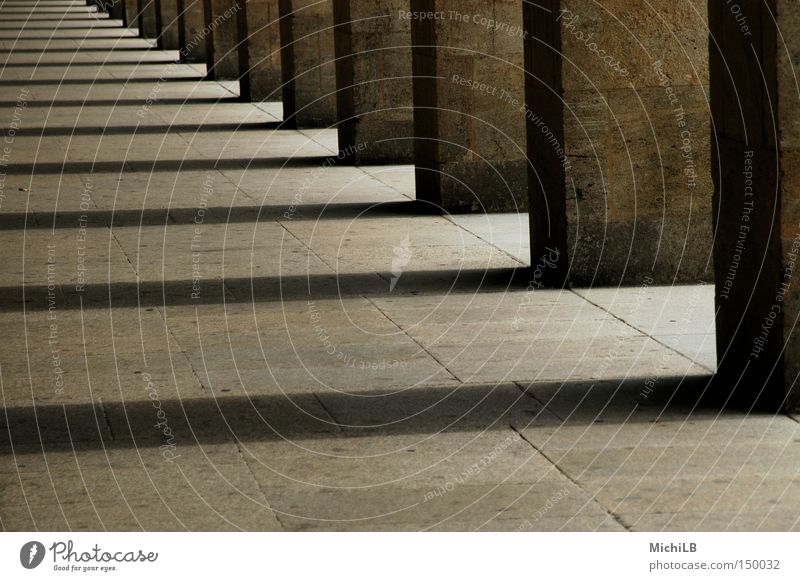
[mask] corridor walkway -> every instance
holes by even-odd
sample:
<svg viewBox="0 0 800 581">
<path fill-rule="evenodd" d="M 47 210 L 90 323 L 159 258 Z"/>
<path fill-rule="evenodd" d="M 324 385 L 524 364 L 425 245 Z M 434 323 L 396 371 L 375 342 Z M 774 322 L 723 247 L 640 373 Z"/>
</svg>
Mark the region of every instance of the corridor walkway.
<svg viewBox="0 0 800 581">
<path fill-rule="evenodd" d="M 694 405 L 715 369 L 712 287 L 655 287 L 647 281 L 628 289 L 539 290 L 536 269 L 522 273 L 528 261 L 526 215 L 430 216 L 416 211 L 412 166 L 349 167 L 338 158 L 336 130 L 284 130 L 280 103 L 249 104 L 237 100 L 235 84 L 205 81 L 203 67 L 174 63 L 178 53 L 163 51 L 81 2 L 10 0 L 0 3 L 0 125 L 4 134 L 0 160 L 0 395 L 0 526 L 5 530 L 523 530 L 798 529 L 800 437 L 796 418 L 720 413 Z"/>
</svg>

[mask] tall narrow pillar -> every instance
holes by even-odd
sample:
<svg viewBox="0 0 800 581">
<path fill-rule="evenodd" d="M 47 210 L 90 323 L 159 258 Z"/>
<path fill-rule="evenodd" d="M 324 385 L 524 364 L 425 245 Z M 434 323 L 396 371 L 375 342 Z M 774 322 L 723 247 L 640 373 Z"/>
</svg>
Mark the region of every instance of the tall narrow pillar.
<svg viewBox="0 0 800 581">
<path fill-rule="evenodd" d="M 127 26 L 127 18 L 125 6 L 125 0 L 112 0 L 107 2 L 105 6 L 110 18 L 113 19 L 122 21 L 123 26 Z"/>
<path fill-rule="evenodd" d="M 158 16 L 160 23 L 160 47 L 167 50 L 178 50 L 180 47 L 179 41 L 178 20 L 178 0 L 157 0 Z"/>
<path fill-rule="evenodd" d="M 543 283 L 559 285 L 568 280 L 578 285 L 605 285 L 710 281 L 713 275 L 711 265 L 711 222 L 710 133 L 708 103 L 708 42 L 705 0 L 673 3 L 653 3 L 645 1 L 544 0 L 525 4 L 526 50 L 526 120 L 529 166 L 532 266 L 556 263 L 543 270 Z"/>
<path fill-rule="evenodd" d="M 527 192 L 524 117 L 521 107 L 524 102 L 522 3 L 516 0 L 467 0 L 457 3 L 446 0 L 411 0 L 411 11 L 399 16 L 411 20 L 413 52 L 413 88 L 417 198 L 452 212 L 521 211 L 527 207 Z"/>
<path fill-rule="evenodd" d="M 279 0 L 247 0 L 246 25 L 247 70 L 249 74 L 250 93 L 248 101 L 281 100 L 281 82 L 279 4 Z"/>
<path fill-rule="evenodd" d="M 279 0 L 280 14 L 281 69 L 283 84 L 283 99 L 284 119 L 286 126 L 315 127 L 329 127 L 337 123 L 336 101 L 335 56 L 333 34 L 333 11 L 332 0 Z"/>
<path fill-rule="evenodd" d="M 213 44 L 212 60 L 208 62 L 213 71 L 214 78 L 220 80 L 234 80 L 240 78 L 238 43 L 239 45 L 238 16 L 244 5 L 244 0 L 211 0 L 211 11 L 210 34 Z"/>
<path fill-rule="evenodd" d="M 132 29 L 139 29 L 139 0 L 125 0 L 124 4 L 125 18 L 125 26 Z"/>
<path fill-rule="evenodd" d="M 206 63 L 206 34 L 203 0 L 178 0 L 178 25 L 180 61 L 187 63 Z"/>
<path fill-rule="evenodd" d="M 711 102 L 715 134 L 712 159 L 714 163 L 715 251 L 718 370 L 716 385 L 720 394 L 739 403 L 797 410 L 800 404 L 797 382 L 800 371 L 800 339 L 797 326 L 800 315 L 800 277 L 796 271 L 800 254 L 800 100 L 797 81 L 800 70 L 800 5 L 791 0 L 766 0 L 737 4 L 735 10 L 725 3 L 709 3 L 709 20 L 711 35 Z"/>
<path fill-rule="evenodd" d="M 157 39 L 160 34 L 159 20 L 157 6 L 157 0 L 137 0 L 138 12 L 138 23 L 140 36 L 144 38 L 153 39 Z"/>
<path fill-rule="evenodd" d="M 402 16 L 410 10 L 410 0 L 377 0 L 369 3 L 357 0 L 334 0 L 335 44 L 339 149 L 344 152 L 353 152 L 347 157 L 356 162 L 413 162 L 413 117 L 411 45 L 411 20 Z"/>
</svg>

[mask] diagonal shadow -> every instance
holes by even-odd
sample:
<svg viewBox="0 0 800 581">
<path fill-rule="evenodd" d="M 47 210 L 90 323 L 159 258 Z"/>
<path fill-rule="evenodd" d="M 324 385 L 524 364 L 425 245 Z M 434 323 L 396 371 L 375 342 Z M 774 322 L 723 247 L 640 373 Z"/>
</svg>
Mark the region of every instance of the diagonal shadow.
<svg viewBox="0 0 800 581">
<path fill-rule="evenodd" d="M 118 78 L 76 78 L 54 79 L 0 79 L 0 86 L 11 86 L 15 87 L 22 86 L 59 85 L 63 86 L 70 85 L 119 85 L 122 87 L 136 83 L 149 84 L 162 83 L 166 80 L 160 77 L 140 77 L 130 78 L 120 77 Z M 169 84 L 184 83 L 196 83 L 204 80 L 204 76 L 198 73 L 198 76 L 183 76 L 166 79 Z M 88 64 L 84 66 L 92 66 L 96 67 L 99 65 L 90 65 Z"/>
<path fill-rule="evenodd" d="M 132 106 L 142 106 L 148 99 L 143 97 L 139 99 L 57 99 L 35 100 L 27 103 L 27 108 L 87 107 Z M 210 105 L 233 102 L 241 102 L 240 97 L 230 94 L 223 97 L 196 97 L 188 96 L 184 98 L 168 98 L 160 97 L 153 107 L 160 105 Z"/>
<path fill-rule="evenodd" d="M 265 370 L 264 386 L 271 394 L 227 396 L 223 394 L 160 400 L 161 418 L 170 426 L 178 451 L 181 446 L 239 441 L 302 440 L 337 437 L 373 437 L 406 434 L 433 435 L 442 431 L 463 431 L 508 430 L 509 423 L 519 430 L 532 426 L 556 428 L 563 425 L 588 426 L 600 421 L 614 425 L 645 423 L 666 419 L 678 422 L 717 408 L 715 402 L 702 396 L 712 376 L 659 377 L 659 391 L 644 401 L 640 392 L 648 378 L 630 378 L 592 382 L 576 381 L 537 383 L 522 390 L 516 384 L 436 386 L 420 386 L 402 390 L 345 392 L 321 389 L 315 393 L 283 394 Z M 49 451 L 108 447 L 129 448 L 159 447 L 165 443 L 164 433 L 154 427 L 158 421 L 155 408 L 143 386 L 144 396 L 135 401 L 7 407 L 0 415 L 0 454 L 16 453 L 41 452 L 43 444 Z M 568 421 L 550 409 L 574 405 Z M 544 401 L 540 394 L 558 393 L 557 398 Z"/>
<path fill-rule="evenodd" d="M 74 47 L 55 48 L 51 47 L 33 48 L 18 48 L 16 47 L 12 50 L 4 50 L 0 49 L 0 56 L 14 54 L 46 54 L 51 52 L 62 53 L 99 53 L 130 52 L 139 52 L 143 53 L 152 52 L 164 52 L 152 46 L 131 47 L 111 45 L 105 48 L 88 46 L 82 47 Z"/>
<path fill-rule="evenodd" d="M 285 219 L 290 216 L 293 221 L 353 218 L 365 219 L 407 215 L 419 215 L 422 209 L 417 201 L 410 200 L 397 202 L 306 204 L 301 206 L 279 205 L 227 206 L 204 208 L 203 224 L 244 223 Z M 197 208 L 150 208 L 131 210 L 95 210 L 88 212 L 77 211 L 52 213 L 42 212 L 0 214 L 0 230 L 31 229 L 74 228 L 80 221 L 81 227 L 100 228 L 135 226 L 187 225 L 195 223 L 198 213 Z"/>
<path fill-rule="evenodd" d="M 501 292 L 514 286 L 527 284 L 526 269 L 501 268 L 428 271 L 406 271 L 396 282 L 394 288 L 390 288 L 391 273 L 357 273 L 292 275 L 214 279 L 122 282 L 86 284 L 81 287 L 60 285 L 55 286 L 57 308 L 70 309 L 140 307 L 158 306 L 317 300 L 367 296 L 371 297 L 453 293 Z M 48 300 L 54 290 L 46 285 L 0 286 L 0 312 L 19 312 L 24 304 L 26 310 L 47 310 L 51 304 Z"/>
<path fill-rule="evenodd" d="M 89 127 L 85 126 L 65 127 L 29 127 L 21 128 L 15 131 L 15 137 L 25 137 L 88 136 L 117 135 L 149 134 L 158 135 L 178 133 L 207 133 L 231 131 L 277 130 L 283 128 L 283 123 L 279 121 L 228 123 L 216 123 L 212 122 L 200 124 L 189 124 L 122 126 L 105 126 Z"/>
<path fill-rule="evenodd" d="M 239 169 L 295 167 L 304 168 L 315 168 L 336 158 L 328 156 L 294 156 L 290 157 L 243 158 L 209 159 L 190 159 L 131 161 L 131 160 L 83 162 L 49 162 L 30 164 L 10 164 L 4 167 L 8 175 L 54 174 L 58 175 L 65 174 L 134 172 L 172 172 L 180 170 Z"/>
<path fill-rule="evenodd" d="M 3 69 L 15 69 L 19 68 L 28 69 L 34 68 L 38 69 L 49 68 L 71 68 L 84 66 L 85 67 L 99 67 L 109 65 L 113 66 L 122 65 L 138 66 L 139 65 L 166 65 L 175 63 L 174 59 L 165 58 L 157 60 L 148 60 L 139 62 L 135 61 L 120 61 L 108 60 L 95 63 L 89 62 L 79 62 L 79 63 L 67 61 L 59 62 L 55 61 L 37 62 L 6 62 L 2 63 Z"/>
</svg>

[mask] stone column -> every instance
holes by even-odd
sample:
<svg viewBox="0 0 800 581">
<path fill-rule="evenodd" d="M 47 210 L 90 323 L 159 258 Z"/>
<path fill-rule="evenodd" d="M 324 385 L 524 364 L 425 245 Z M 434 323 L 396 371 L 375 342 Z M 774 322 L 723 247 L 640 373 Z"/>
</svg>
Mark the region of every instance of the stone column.
<svg viewBox="0 0 800 581">
<path fill-rule="evenodd" d="M 125 0 L 124 4 L 125 18 L 125 26 L 132 29 L 139 29 L 139 4 L 138 0 Z"/>
<path fill-rule="evenodd" d="M 329 127 L 337 123 L 336 102 L 335 56 L 333 34 L 333 9 L 331 0 L 279 0 L 280 16 L 281 68 L 283 84 L 283 97 L 284 119 L 286 126 L 315 127 Z"/>
<path fill-rule="evenodd" d="M 210 37 L 213 43 L 213 59 L 209 61 L 209 66 L 212 70 L 214 78 L 220 80 L 232 80 L 240 78 L 238 49 L 239 35 L 237 26 L 238 20 L 238 13 L 242 10 L 243 0 L 211 0 L 211 6 Z"/>
<path fill-rule="evenodd" d="M 180 47 L 179 43 L 178 20 L 178 0 L 157 0 L 158 16 L 160 23 L 160 47 L 167 50 L 178 50 Z"/>
<path fill-rule="evenodd" d="M 125 28 L 127 25 L 127 16 L 125 6 L 125 0 L 111 0 L 106 3 L 105 8 L 111 19 L 120 20 Z"/>
<path fill-rule="evenodd" d="M 157 7 L 157 0 L 137 0 L 138 14 L 138 23 L 140 36 L 144 38 L 153 39 L 158 39 L 160 32 L 160 26 Z"/>
<path fill-rule="evenodd" d="M 355 0 L 334 0 L 335 42 L 339 147 L 341 151 L 353 153 L 347 157 L 356 162 L 413 162 L 413 117 L 411 45 L 411 19 L 400 17 L 410 10 L 410 0 L 382 0 L 371 2 Z"/>
<path fill-rule="evenodd" d="M 279 15 L 279 0 L 248 0 L 246 16 L 247 23 L 246 34 L 250 90 L 249 101 L 281 100 L 281 79 Z"/>
<path fill-rule="evenodd" d="M 521 107 L 524 102 L 522 3 L 516 0 L 467 0 L 457 3 L 446 0 L 411 0 L 411 12 L 400 16 L 411 20 L 413 52 L 413 88 L 417 198 L 447 211 L 460 212 L 524 211 L 527 206 L 527 192 L 524 117 Z"/>
<path fill-rule="evenodd" d="M 800 5 L 791 0 L 768 0 L 739 4 L 709 3 L 709 20 L 711 35 L 711 98 L 714 132 L 713 162 L 715 227 L 716 317 L 719 371 L 715 385 L 719 394 L 742 405 L 797 410 L 800 405 L 797 383 L 800 366 L 800 341 L 797 324 L 800 313 L 800 277 L 796 272 L 800 246 L 800 101 L 796 82 L 800 71 Z"/>
<path fill-rule="evenodd" d="M 530 166 L 531 265 L 558 263 L 543 270 L 547 284 L 562 285 L 566 279 L 577 284 L 606 285 L 711 281 L 711 186 L 708 96 L 708 46 L 706 0 L 653 4 L 644 0 L 611 0 L 600 3 L 590 0 L 546 0 L 525 4 L 526 42 L 526 120 Z"/>
<path fill-rule="evenodd" d="M 206 62 L 206 55 L 205 22 L 203 0 L 178 0 L 178 15 L 179 49 L 181 62 L 188 63 L 201 63 Z"/>
</svg>

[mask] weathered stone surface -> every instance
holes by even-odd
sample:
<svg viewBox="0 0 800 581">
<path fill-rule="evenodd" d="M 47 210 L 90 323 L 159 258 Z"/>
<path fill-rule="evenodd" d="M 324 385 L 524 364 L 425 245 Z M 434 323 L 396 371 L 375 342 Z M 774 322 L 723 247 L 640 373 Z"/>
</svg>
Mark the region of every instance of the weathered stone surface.
<svg viewBox="0 0 800 581">
<path fill-rule="evenodd" d="M 336 100 L 335 57 L 333 33 L 333 0 L 280 0 L 281 71 L 283 83 L 284 122 L 289 126 L 308 127 L 328 127 L 337 123 Z"/>
<path fill-rule="evenodd" d="M 160 27 L 158 21 L 157 0 L 136 0 L 138 9 L 136 13 L 137 14 L 139 30 L 142 37 L 150 39 L 156 39 L 160 33 Z"/>
<path fill-rule="evenodd" d="M 180 48 L 179 42 L 178 21 L 178 0 L 158 0 L 159 17 L 161 24 L 160 41 L 160 45 L 163 49 L 176 50 Z"/>
<path fill-rule="evenodd" d="M 127 25 L 127 15 L 125 7 L 125 0 L 110 0 L 104 4 L 103 8 L 108 12 L 110 18 L 122 21 L 124 27 Z"/>
<path fill-rule="evenodd" d="M 247 45 L 249 64 L 250 93 L 249 100 L 254 101 L 278 101 L 281 97 L 281 68 L 280 55 L 281 49 L 279 23 L 279 0 L 248 0 L 246 4 L 247 14 Z"/>
<path fill-rule="evenodd" d="M 208 62 L 214 79 L 225 80 L 239 80 L 241 73 L 239 68 L 238 37 L 237 18 L 242 9 L 241 4 L 244 0 L 211 0 L 212 27 L 211 36 L 213 40 L 213 60 Z"/>
<path fill-rule="evenodd" d="M 545 2 L 545 8 L 530 7 L 525 11 L 529 25 L 528 62 L 532 73 L 527 92 L 533 247 L 532 265 L 547 253 L 544 247 L 557 248 L 562 261 L 553 272 L 556 285 L 567 279 L 579 284 L 640 284 L 645 277 L 660 282 L 710 280 L 711 208 L 711 181 L 707 86 L 708 82 L 707 30 L 704 1 L 657 7 L 645 2 L 613 1 L 601 4 L 573 0 Z"/>
<path fill-rule="evenodd" d="M 129 28 L 138 29 L 139 23 L 138 15 L 139 13 L 138 0 L 125 0 L 124 4 L 125 18 L 125 25 Z"/>
<path fill-rule="evenodd" d="M 797 186 L 800 157 L 797 80 L 800 47 L 796 34 L 800 27 L 800 8 L 793 2 L 777 0 L 742 6 L 738 15 L 722 5 L 710 7 L 710 28 L 716 42 L 711 54 L 712 105 L 715 133 L 713 157 L 715 184 L 715 256 L 720 395 L 748 405 L 758 403 L 771 407 L 798 408 L 800 397 L 795 387 L 800 370 L 800 346 L 795 327 L 800 308 L 796 264 L 800 243 L 800 206 Z"/>
<path fill-rule="evenodd" d="M 353 153 L 348 157 L 357 163 L 386 161 L 413 162 L 412 62 L 410 20 L 397 16 L 410 8 L 409 0 L 383 0 L 373 3 L 345 0 L 334 3 L 337 94 L 339 146 L 340 150 Z"/>
<path fill-rule="evenodd" d="M 397 17 L 411 19 L 413 49 L 415 148 L 417 171 L 417 198 L 449 212 L 525 211 L 527 205 L 527 194 L 524 122 L 524 94 L 522 9 L 519 3 L 509 0 L 454 2 L 447 0 L 416 0 L 411 3 L 412 14 L 404 13 Z"/>
<path fill-rule="evenodd" d="M 179 52 L 181 61 L 189 63 L 206 63 L 206 47 L 207 47 L 204 11 L 204 0 L 177 0 L 179 13 Z"/>
</svg>

